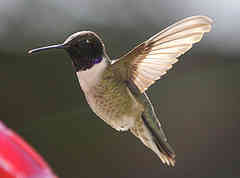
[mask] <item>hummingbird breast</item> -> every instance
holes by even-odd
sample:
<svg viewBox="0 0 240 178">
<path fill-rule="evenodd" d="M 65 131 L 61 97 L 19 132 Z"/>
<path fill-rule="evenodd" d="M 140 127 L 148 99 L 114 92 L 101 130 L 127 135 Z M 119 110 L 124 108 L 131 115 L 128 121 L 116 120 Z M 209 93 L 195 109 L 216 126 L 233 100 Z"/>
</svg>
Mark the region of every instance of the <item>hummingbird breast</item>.
<svg viewBox="0 0 240 178">
<path fill-rule="evenodd" d="M 117 130 L 123 130 L 121 131 L 127 130 L 133 127 L 137 118 L 139 118 L 144 109 L 143 110 L 143 106 L 132 94 L 124 81 L 116 70 L 112 69 L 111 65 L 109 65 L 100 73 L 94 78 L 95 82 L 90 82 L 92 86 L 86 87 L 87 86 L 82 86 L 81 82 L 84 82 L 79 78 L 81 86 L 84 92 L 89 105 L 94 112 L 102 119 L 111 126 Z M 88 75 L 88 81 L 89 79 L 91 75 Z"/>
</svg>

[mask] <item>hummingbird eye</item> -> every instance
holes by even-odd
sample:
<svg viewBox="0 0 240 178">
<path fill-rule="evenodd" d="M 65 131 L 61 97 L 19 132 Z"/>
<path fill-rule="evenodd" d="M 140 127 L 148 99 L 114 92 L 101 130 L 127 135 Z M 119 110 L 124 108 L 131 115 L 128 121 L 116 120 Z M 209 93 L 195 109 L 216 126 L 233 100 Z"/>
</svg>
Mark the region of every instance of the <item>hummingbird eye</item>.
<svg viewBox="0 0 240 178">
<path fill-rule="evenodd" d="M 75 47 L 80 48 L 86 47 L 87 44 L 88 46 L 90 42 L 87 38 L 87 40 L 83 39 L 85 40 L 81 39 L 77 41 L 74 45 Z"/>
</svg>

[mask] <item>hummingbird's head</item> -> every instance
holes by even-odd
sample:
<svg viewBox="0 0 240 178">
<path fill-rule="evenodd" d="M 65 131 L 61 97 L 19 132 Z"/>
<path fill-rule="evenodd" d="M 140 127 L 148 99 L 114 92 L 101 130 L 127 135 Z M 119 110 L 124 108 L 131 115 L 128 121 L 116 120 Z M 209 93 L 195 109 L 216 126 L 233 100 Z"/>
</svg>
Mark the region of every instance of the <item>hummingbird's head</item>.
<svg viewBox="0 0 240 178">
<path fill-rule="evenodd" d="M 53 45 L 35 49 L 29 51 L 28 53 L 31 54 L 39 51 L 51 49 L 64 49 L 67 51 L 71 58 L 76 71 L 85 70 L 86 70 L 92 67 L 93 65 L 101 62 L 103 58 L 105 52 L 105 48 L 103 42 L 99 36 L 95 33 L 90 31 L 80 31 L 82 32 L 77 32 L 71 35 L 61 44 Z"/>
</svg>

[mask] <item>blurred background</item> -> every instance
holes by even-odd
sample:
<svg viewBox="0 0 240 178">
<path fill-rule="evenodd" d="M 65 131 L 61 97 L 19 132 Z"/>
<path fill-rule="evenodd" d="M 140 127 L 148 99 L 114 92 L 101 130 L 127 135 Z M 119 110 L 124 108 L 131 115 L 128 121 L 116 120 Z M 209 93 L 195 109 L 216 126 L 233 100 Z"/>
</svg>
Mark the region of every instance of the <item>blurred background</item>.
<svg viewBox="0 0 240 178">
<path fill-rule="evenodd" d="M 128 0 L 115 1 L 111 0 L 90 0 L 86 1 L 44 0 L 39 1 L 23 0 L 0 0 L 0 114 L 1 118 L 7 125 L 25 138 L 47 160 L 54 170 L 61 178 L 96 177 L 132 178 L 185 177 L 203 178 L 201 177 L 217 178 L 224 177 L 235 178 L 240 176 L 239 169 L 240 160 L 239 151 L 240 147 L 239 138 L 240 99 L 239 94 L 240 86 L 239 77 L 240 73 L 239 48 L 240 44 L 239 33 L 240 2 L 236 0 L 188 0 L 184 1 Z M 170 142 L 177 154 L 177 163 L 173 169 L 163 165 L 156 155 L 148 149 L 137 139 L 128 132 L 118 132 L 108 126 L 92 112 L 86 102 L 71 65 L 71 60 L 64 51 L 51 51 L 39 53 L 31 56 L 26 53 L 28 49 L 39 47 L 64 41 L 72 33 L 83 30 L 91 30 L 97 32 L 103 38 L 110 58 L 117 58 L 167 26 L 186 17 L 199 14 L 211 17 L 215 21 L 211 32 L 206 34 L 200 43 L 196 44 L 188 53 L 181 57 L 179 61 L 167 75 L 148 90 L 149 95 Z"/>
</svg>

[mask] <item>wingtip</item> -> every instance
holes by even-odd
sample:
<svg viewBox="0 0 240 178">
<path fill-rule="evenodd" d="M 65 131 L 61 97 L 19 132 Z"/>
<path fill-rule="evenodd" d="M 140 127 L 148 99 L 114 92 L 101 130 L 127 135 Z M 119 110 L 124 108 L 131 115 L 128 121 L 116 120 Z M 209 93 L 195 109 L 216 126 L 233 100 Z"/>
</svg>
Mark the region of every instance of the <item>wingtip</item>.
<svg viewBox="0 0 240 178">
<path fill-rule="evenodd" d="M 210 24 L 212 25 L 213 23 L 213 19 L 207 16 L 203 15 L 195 15 L 197 16 L 192 16 L 188 18 L 197 18 L 197 17 L 201 18 L 205 20 Z"/>
<path fill-rule="evenodd" d="M 213 24 L 213 19 L 207 16 L 202 16 L 203 18 L 207 20 L 210 24 Z"/>
</svg>

